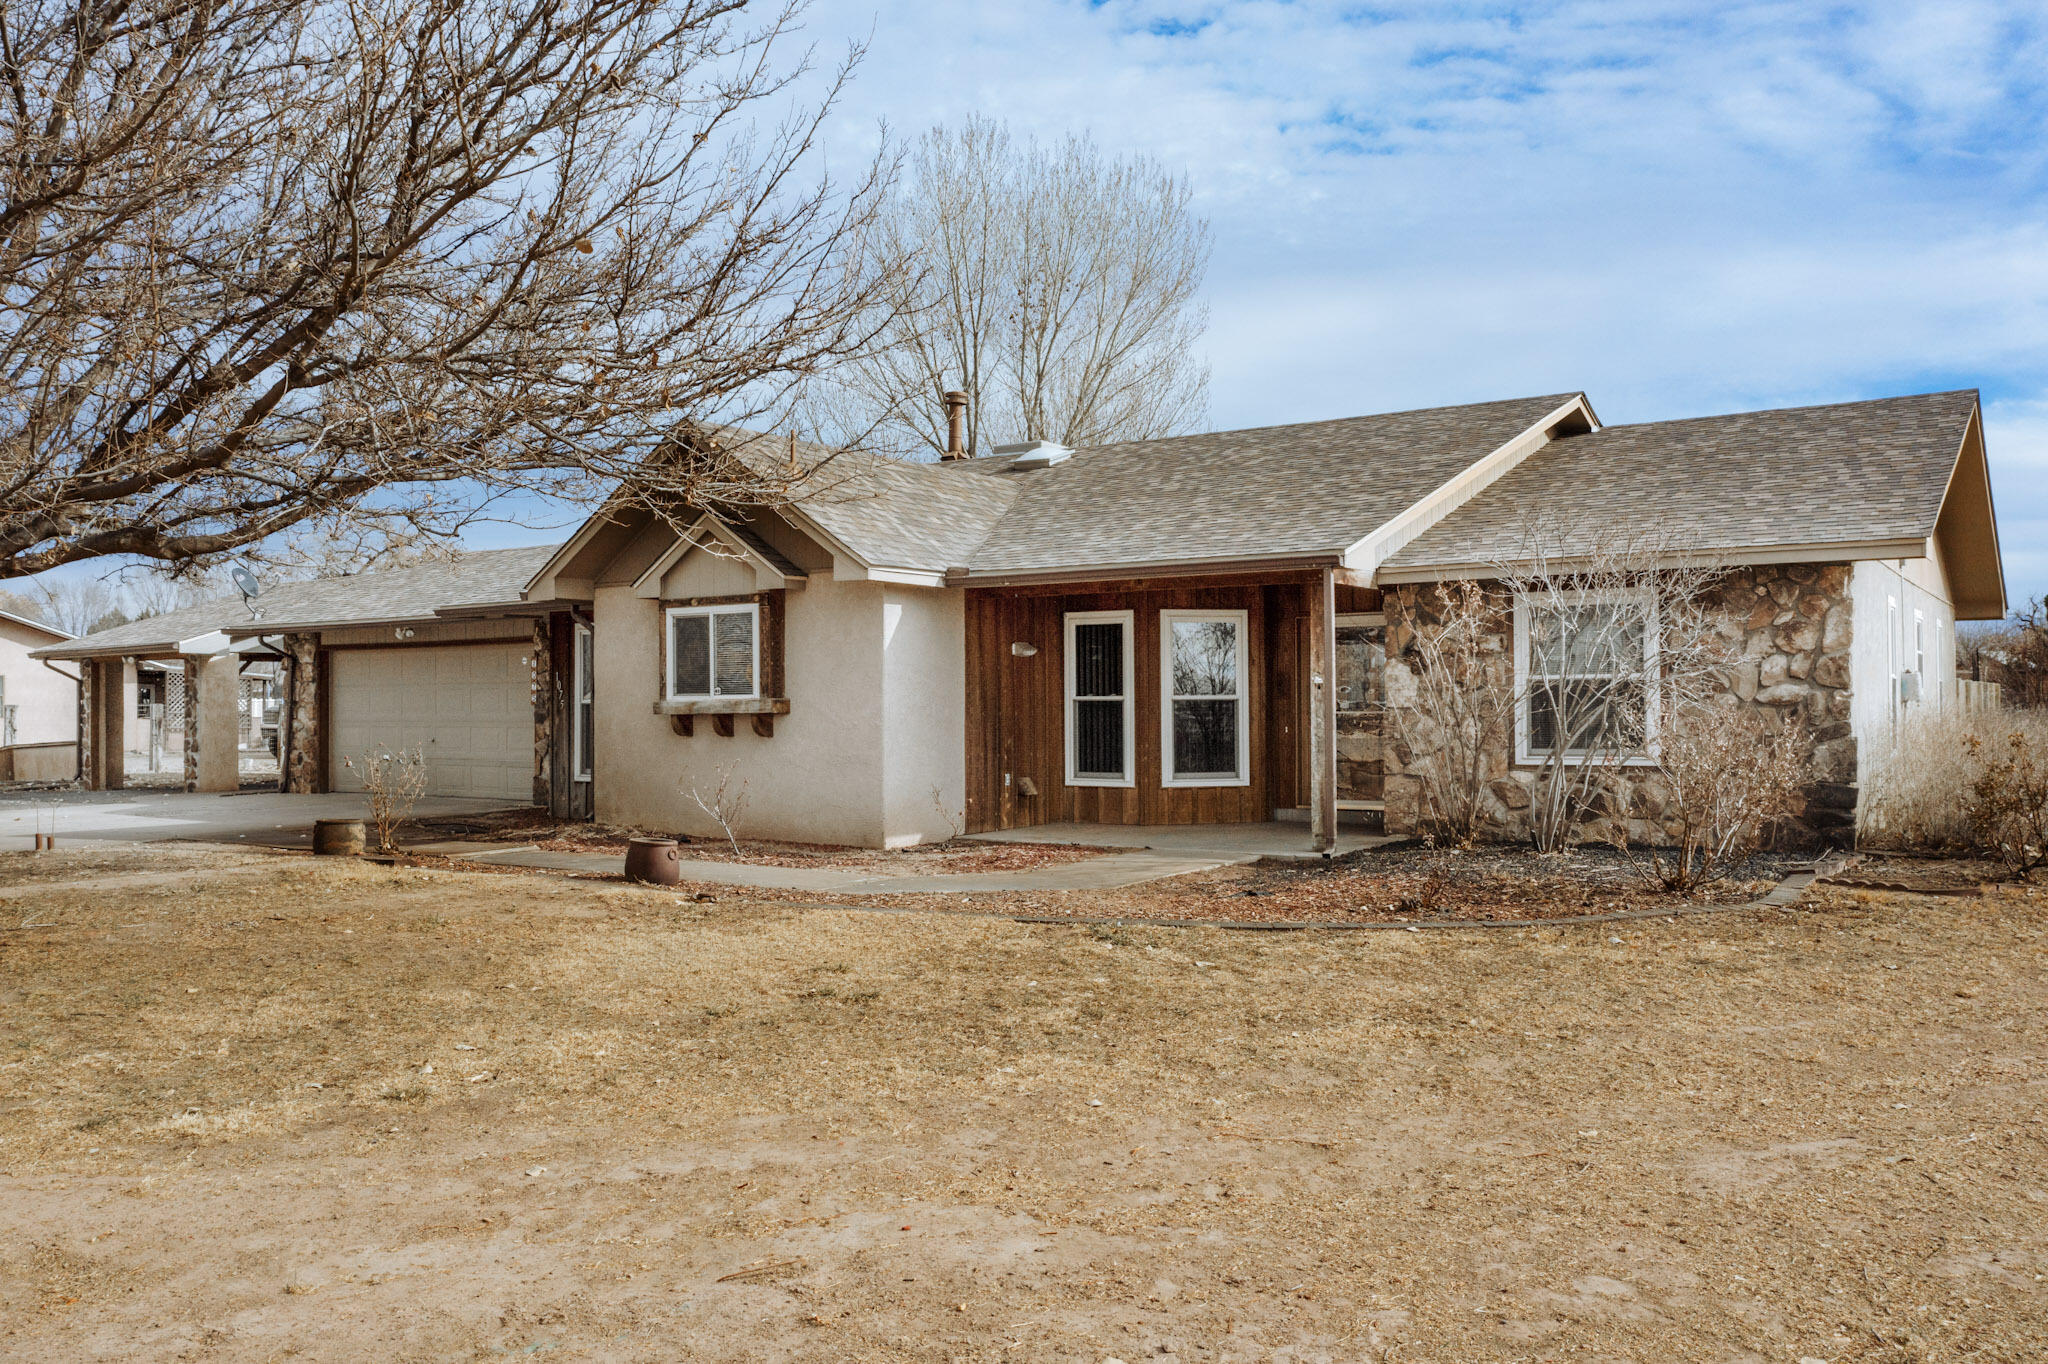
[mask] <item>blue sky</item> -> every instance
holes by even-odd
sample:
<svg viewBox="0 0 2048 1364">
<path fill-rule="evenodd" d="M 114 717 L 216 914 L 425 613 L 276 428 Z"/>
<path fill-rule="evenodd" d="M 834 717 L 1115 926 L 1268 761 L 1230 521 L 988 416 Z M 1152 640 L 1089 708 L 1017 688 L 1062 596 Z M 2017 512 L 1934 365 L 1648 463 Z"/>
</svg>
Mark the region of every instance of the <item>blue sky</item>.
<svg viewBox="0 0 2048 1364">
<path fill-rule="evenodd" d="M 1959 387 L 1982 389 L 2011 596 L 2048 592 L 2048 22 L 2036 3 L 1656 3 L 1646 0 L 1514 5 L 1361 3 L 1162 4 L 1138 0 L 1014 0 L 1001 4 L 816 0 L 804 32 L 827 62 L 850 37 L 867 37 L 870 54 L 832 131 L 834 159 L 864 159 L 883 121 L 900 137 L 981 110 L 1041 137 L 1086 130 L 1109 152 L 1147 152 L 1186 172 L 1217 239 L 1210 280 L 1211 427 L 1228 428 L 1584 388 L 1610 424 Z M 531 544 L 554 532 L 535 527 L 487 527 L 478 544 Z M 1789 480 L 1787 498 L 1826 496 Z"/>
<path fill-rule="evenodd" d="M 883 118 L 902 136 L 979 109 L 1046 137 L 1085 129 L 1108 151 L 1145 151 L 1186 170 L 1217 239 L 1210 279 L 1211 426 L 1232 427 L 1583 388 L 1610 424 L 1966 386 L 1982 389 L 2011 595 L 2048 591 L 2048 22 L 2039 3 L 1673 3 L 1435 4 L 892 3 L 820 0 L 806 24 L 820 44 L 871 33 L 870 55 L 840 124 L 850 155 Z"/>
</svg>

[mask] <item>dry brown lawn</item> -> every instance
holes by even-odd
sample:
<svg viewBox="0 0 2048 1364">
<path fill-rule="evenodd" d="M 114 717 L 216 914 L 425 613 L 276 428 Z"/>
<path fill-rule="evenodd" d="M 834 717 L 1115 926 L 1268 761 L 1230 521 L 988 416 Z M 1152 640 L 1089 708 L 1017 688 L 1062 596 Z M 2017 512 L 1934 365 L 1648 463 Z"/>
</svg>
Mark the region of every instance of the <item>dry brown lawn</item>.
<svg viewBox="0 0 2048 1364">
<path fill-rule="evenodd" d="M 726 902 L 702 905 L 639 889 L 160 847 L 11 858 L 0 872 L 0 1358 L 28 1360 L 1181 1360 L 2037 1360 L 2048 1356 L 2048 892 L 1937 899 L 1870 890 L 1827 892 L 1799 910 L 1544 930 L 1279 935 L 1192 928 L 1099 928 Z"/>
</svg>

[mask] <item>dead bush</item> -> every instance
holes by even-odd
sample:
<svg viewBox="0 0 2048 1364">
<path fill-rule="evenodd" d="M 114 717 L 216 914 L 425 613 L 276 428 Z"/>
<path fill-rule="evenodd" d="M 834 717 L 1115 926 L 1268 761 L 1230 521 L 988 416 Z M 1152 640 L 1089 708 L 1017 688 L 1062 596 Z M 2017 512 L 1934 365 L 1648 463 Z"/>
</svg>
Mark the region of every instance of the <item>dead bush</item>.
<svg viewBox="0 0 2048 1364">
<path fill-rule="evenodd" d="M 373 751 L 344 759 L 344 765 L 361 780 L 369 805 L 378 851 L 388 853 L 395 851 L 395 832 L 409 817 L 427 782 L 427 772 L 421 748 L 416 745 L 409 749 L 400 748 L 395 751 Z"/>
<path fill-rule="evenodd" d="M 2028 879 L 2035 869 L 2048 864 L 2048 745 L 2039 734 L 2020 728 L 2010 728 L 2001 751 L 1975 735 L 1969 736 L 1966 747 L 1979 769 L 1969 788 L 1966 810 L 1976 844 L 1999 861 L 2018 879 Z"/>
<path fill-rule="evenodd" d="M 1669 849 L 1652 849 L 1640 860 L 1628 848 L 1626 817 L 1615 821 L 1617 845 L 1653 883 L 1670 892 L 1688 891 L 1721 878 L 1758 849 L 1765 833 L 1776 823 L 1798 813 L 1807 776 L 1808 741 L 1805 727 L 1793 720 L 1775 728 L 1755 713 L 1707 703 L 1675 707 L 1658 738 L 1657 758 L 1669 796 L 1663 818 L 1675 841 Z"/>
</svg>

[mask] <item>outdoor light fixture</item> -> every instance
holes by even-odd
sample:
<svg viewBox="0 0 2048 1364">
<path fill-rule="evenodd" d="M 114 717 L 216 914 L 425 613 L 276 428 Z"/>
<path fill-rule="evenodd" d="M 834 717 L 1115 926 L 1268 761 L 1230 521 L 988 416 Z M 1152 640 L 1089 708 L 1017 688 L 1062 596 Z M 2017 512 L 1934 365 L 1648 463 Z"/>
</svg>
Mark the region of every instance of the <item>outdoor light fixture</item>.
<svg viewBox="0 0 2048 1364">
<path fill-rule="evenodd" d="M 1013 656 L 1024 658 L 1036 656 L 1039 651 L 1035 644 L 1019 641 L 1011 643 L 1010 650 Z"/>
<path fill-rule="evenodd" d="M 394 627 L 394 637 L 399 640 L 407 640 L 414 637 L 415 631 L 410 627 L 402 626 Z"/>
</svg>

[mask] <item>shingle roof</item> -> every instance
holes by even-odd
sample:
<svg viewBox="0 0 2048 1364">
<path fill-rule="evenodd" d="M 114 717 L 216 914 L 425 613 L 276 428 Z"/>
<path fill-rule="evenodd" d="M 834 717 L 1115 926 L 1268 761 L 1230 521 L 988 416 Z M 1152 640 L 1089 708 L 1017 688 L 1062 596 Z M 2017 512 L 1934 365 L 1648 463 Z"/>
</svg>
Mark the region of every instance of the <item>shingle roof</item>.
<svg viewBox="0 0 2048 1364">
<path fill-rule="evenodd" d="M 1578 395 L 1564 394 L 1128 443 L 1081 450 L 1062 463 L 1029 472 L 1008 472 L 1008 461 L 966 461 L 935 468 L 963 486 L 989 483 L 1016 488 L 1014 502 L 970 554 L 947 564 L 990 575 L 1330 553 L 1347 548 L 1463 470 Z"/>
<path fill-rule="evenodd" d="M 939 573 L 964 561 L 1017 496 L 1015 486 L 996 480 L 965 480 L 950 476 L 953 465 L 909 462 L 852 450 L 832 455 L 825 447 L 799 443 L 800 459 L 819 468 L 810 488 L 799 497 L 800 512 L 870 565 Z M 786 457 L 786 444 L 774 438 L 762 437 L 734 446 L 734 452 L 751 463 L 762 457 L 779 461 Z"/>
<path fill-rule="evenodd" d="M 259 626 L 266 634 L 304 626 L 426 619 L 445 608 L 517 602 L 528 580 L 557 548 L 546 545 L 469 553 L 451 561 L 425 563 L 399 569 L 277 585 L 264 591 L 257 602 L 261 617 L 253 622 L 239 595 L 221 598 L 104 630 L 35 653 L 39 656 L 52 657 L 169 651 L 177 643 L 215 630 Z"/>
<path fill-rule="evenodd" d="M 1548 444 L 1387 560 L 1388 570 L 1510 561 L 1523 550 L 1532 526 L 1540 525 L 1550 554 L 1582 554 L 1611 534 L 1657 522 L 1679 529 L 1690 548 L 1703 550 L 1881 541 L 1931 536 L 1978 397 L 1968 390 L 1606 428 Z"/>
</svg>

